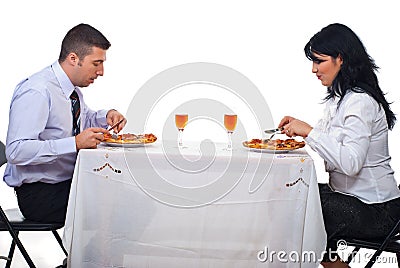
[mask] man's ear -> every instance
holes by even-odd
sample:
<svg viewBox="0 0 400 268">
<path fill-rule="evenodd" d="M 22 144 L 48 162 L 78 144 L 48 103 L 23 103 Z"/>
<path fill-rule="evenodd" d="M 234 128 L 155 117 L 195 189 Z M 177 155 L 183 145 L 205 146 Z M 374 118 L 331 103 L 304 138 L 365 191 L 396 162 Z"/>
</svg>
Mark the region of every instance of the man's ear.
<svg viewBox="0 0 400 268">
<path fill-rule="evenodd" d="M 66 59 L 70 65 L 75 66 L 79 63 L 79 58 L 76 53 L 70 52 L 72 53 L 69 53 L 67 57 L 66 58 Z"/>
</svg>

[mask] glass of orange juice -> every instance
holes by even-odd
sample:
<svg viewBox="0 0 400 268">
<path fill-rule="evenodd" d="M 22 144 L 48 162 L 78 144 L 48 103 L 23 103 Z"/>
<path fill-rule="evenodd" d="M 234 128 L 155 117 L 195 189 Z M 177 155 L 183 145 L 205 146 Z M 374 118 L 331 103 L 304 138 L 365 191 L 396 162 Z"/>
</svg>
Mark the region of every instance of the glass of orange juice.
<svg viewBox="0 0 400 268">
<path fill-rule="evenodd" d="M 231 136 L 236 127 L 237 123 L 237 115 L 235 114 L 224 114 L 224 125 L 227 131 L 228 135 L 228 145 L 226 149 L 224 150 L 228 150 L 231 151 L 232 149 L 232 141 Z"/>
<path fill-rule="evenodd" d="M 178 129 L 178 146 L 179 148 L 183 148 L 183 144 L 182 139 L 183 131 L 188 121 L 188 114 L 175 114 L 175 122 L 176 126 Z"/>
</svg>

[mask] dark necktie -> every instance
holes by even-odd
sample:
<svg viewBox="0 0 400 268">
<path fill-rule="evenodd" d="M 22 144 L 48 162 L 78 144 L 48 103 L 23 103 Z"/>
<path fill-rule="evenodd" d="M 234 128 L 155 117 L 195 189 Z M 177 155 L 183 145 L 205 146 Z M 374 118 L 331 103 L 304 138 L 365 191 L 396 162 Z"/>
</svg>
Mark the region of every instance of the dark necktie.
<svg viewBox="0 0 400 268">
<path fill-rule="evenodd" d="M 71 108 L 73 119 L 73 135 L 75 136 L 79 134 L 80 132 L 80 104 L 79 97 L 76 91 L 74 90 L 70 96 L 71 104 Z"/>
</svg>

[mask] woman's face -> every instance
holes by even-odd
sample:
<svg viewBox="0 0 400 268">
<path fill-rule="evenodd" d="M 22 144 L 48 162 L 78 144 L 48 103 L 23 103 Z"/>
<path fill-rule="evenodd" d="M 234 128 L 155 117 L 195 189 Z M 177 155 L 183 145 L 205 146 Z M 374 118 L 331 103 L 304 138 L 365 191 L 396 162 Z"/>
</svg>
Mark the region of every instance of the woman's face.
<svg viewBox="0 0 400 268">
<path fill-rule="evenodd" d="M 321 80 L 322 85 L 327 86 L 327 87 L 331 86 L 341 67 L 341 65 L 343 61 L 340 55 L 336 58 L 323 54 L 319 54 L 313 53 L 316 58 L 313 62 L 312 68 L 312 72 L 315 73 L 318 79 Z"/>
</svg>

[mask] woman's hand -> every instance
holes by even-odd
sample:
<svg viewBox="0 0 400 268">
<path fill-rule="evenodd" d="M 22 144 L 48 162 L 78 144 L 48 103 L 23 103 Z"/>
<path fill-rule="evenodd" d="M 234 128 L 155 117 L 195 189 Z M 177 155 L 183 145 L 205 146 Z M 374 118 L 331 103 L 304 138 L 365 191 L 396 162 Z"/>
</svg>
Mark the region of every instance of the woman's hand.
<svg viewBox="0 0 400 268">
<path fill-rule="evenodd" d="M 290 116 L 285 116 L 281 121 L 278 126 L 279 128 L 283 128 L 281 132 L 285 134 L 290 137 L 299 136 L 303 137 L 303 138 L 307 137 L 310 132 L 313 128 L 308 124 L 306 122 L 302 121 Z"/>
</svg>

